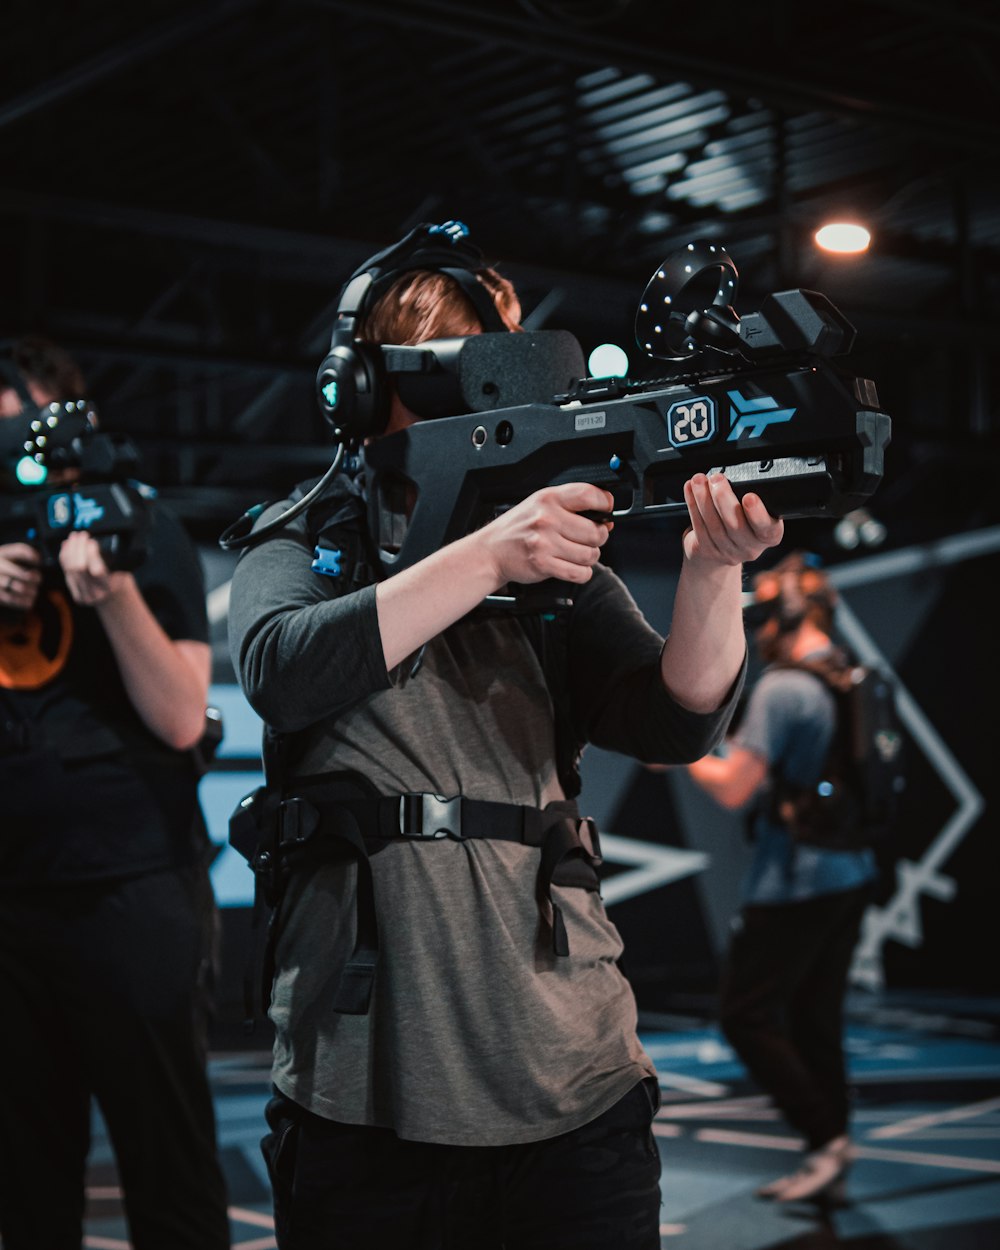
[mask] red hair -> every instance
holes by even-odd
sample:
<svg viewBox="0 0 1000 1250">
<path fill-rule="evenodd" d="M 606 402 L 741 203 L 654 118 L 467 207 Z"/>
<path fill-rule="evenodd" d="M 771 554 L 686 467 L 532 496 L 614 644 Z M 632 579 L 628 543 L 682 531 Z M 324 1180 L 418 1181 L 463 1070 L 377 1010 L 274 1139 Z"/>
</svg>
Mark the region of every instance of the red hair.
<svg viewBox="0 0 1000 1250">
<path fill-rule="evenodd" d="M 40 336 L 24 336 L 15 343 L 12 352 L 13 362 L 24 380 L 36 383 L 56 400 L 63 401 L 82 398 L 86 389 L 82 371 L 67 351 L 49 340 Z"/>
<path fill-rule="evenodd" d="M 368 342 L 412 345 L 432 339 L 482 332 L 483 327 L 472 302 L 454 279 L 440 271 L 418 270 L 405 273 L 395 280 L 361 321 L 359 337 Z M 476 270 L 476 278 L 489 292 L 504 323 L 510 331 L 520 331 L 520 303 L 511 282 L 492 269 Z"/>
</svg>

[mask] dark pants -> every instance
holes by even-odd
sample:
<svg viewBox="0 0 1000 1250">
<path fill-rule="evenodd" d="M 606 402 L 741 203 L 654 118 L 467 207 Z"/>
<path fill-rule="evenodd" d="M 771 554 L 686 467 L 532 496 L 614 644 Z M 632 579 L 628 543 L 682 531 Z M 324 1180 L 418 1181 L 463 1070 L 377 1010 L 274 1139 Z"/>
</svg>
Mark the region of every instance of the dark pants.
<svg viewBox="0 0 1000 1250">
<path fill-rule="evenodd" d="M 375 1246 L 391 1246 L 398 1250 L 555 1250 L 659 1250 L 660 1162 L 651 1127 L 654 1094 L 641 1082 L 602 1116 L 581 1128 L 541 1142 L 513 1146 L 461 1147 L 402 1141 L 389 1129 L 341 1124 L 312 1115 L 279 1094 L 268 1105 L 267 1118 L 272 1131 L 261 1143 L 274 1188 L 276 1231 L 280 1250 L 369 1250 Z"/>
<path fill-rule="evenodd" d="M 91 1096 L 100 1107 L 115 1153 L 132 1242 L 136 1250 L 219 1250 L 230 1245 L 224 1181 L 216 1154 L 214 1111 L 205 1068 L 204 1034 L 210 888 L 204 869 L 164 872 L 124 882 L 18 896 L 0 895 L 0 985 L 4 1003 L 0 1042 L 0 1225 L 5 1250 L 80 1250 L 86 1162 L 90 1141 Z"/>
<path fill-rule="evenodd" d="M 736 925 L 721 991 L 720 1027 L 757 1083 L 770 1095 L 791 1126 L 803 1134 L 811 1150 L 846 1132 L 850 1112 L 843 1049 L 843 1007 L 848 973 L 870 891 L 868 887 L 783 905 L 745 907 Z"/>
</svg>

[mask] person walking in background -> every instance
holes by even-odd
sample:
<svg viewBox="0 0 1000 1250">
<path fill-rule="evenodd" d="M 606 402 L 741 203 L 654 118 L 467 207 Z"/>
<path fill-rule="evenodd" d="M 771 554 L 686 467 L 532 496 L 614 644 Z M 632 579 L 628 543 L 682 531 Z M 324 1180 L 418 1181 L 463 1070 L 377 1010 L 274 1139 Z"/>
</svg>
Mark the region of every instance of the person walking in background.
<svg viewBox="0 0 1000 1250">
<path fill-rule="evenodd" d="M 727 809 L 751 806 L 754 851 L 743 887 L 743 907 L 735 919 L 720 995 L 720 1025 L 749 1072 L 805 1140 L 806 1152 L 799 1169 L 761 1188 L 760 1196 L 783 1202 L 842 1198 L 852 1155 L 849 1133 L 849 1101 L 843 1046 L 843 1008 L 850 965 L 877 870 L 873 851 L 860 845 L 833 849 L 810 825 L 802 797 L 816 791 L 837 726 L 836 700 L 824 675 L 846 671 L 850 661 L 831 639 L 836 594 L 827 577 L 804 552 L 793 552 L 753 580 L 754 605 L 746 613 L 764 669 L 750 694 L 737 730 L 721 751 L 686 766 L 693 781 Z"/>
</svg>

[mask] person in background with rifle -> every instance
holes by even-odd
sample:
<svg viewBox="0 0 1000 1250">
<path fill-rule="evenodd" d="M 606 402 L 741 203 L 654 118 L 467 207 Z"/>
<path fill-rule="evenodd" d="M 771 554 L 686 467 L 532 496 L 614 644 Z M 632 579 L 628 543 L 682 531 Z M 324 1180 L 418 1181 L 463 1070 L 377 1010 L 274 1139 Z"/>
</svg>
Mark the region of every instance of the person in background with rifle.
<svg viewBox="0 0 1000 1250">
<path fill-rule="evenodd" d="M 216 1151 L 214 1112 L 206 1071 L 206 1034 L 214 906 L 207 871 L 207 840 L 197 798 L 198 770 L 192 750 L 203 736 L 210 669 L 204 590 L 197 554 L 176 518 L 154 502 L 144 558 L 134 571 L 108 567 L 96 538 L 82 530 L 70 532 L 58 550 L 58 567 L 49 568 L 29 535 L 0 544 L 0 974 L 4 989 L 4 1023 L 0 1034 L 0 1235 L 5 1250 L 79 1250 L 82 1242 L 92 1097 L 100 1108 L 114 1148 L 132 1245 L 138 1250 L 222 1250 L 230 1245 L 225 1185 Z M 84 396 L 84 379 L 66 352 L 43 339 L 22 339 L 0 375 L 0 420 Z M 61 469 L 52 480 L 72 478 L 72 469 Z"/>
<path fill-rule="evenodd" d="M 560 751 L 563 724 L 574 747 L 589 741 L 635 756 L 676 762 L 697 758 L 722 736 L 742 686 L 746 651 L 740 604 L 743 565 L 780 541 L 784 529 L 754 493 L 739 501 L 725 477 L 696 474 L 684 489 L 690 516 L 669 640 L 656 634 L 600 557 L 610 531 L 611 494 L 583 480 L 538 490 L 490 522 L 382 580 L 365 518 L 360 472 L 294 519 L 287 501 L 259 513 L 260 541 L 248 546 L 234 571 L 229 636 L 235 669 L 249 701 L 264 719 L 269 786 L 260 804 L 262 844 L 249 855 L 271 895 L 274 978 L 265 981 L 276 1035 L 268 1134 L 262 1143 L 274 1190 L 277 1240 L 283 1250 L 340 1250 L 374 1246 L 495 1250 L 654 1250 L 659 1247 L 660 1163 L 650 1125 L 659 1099 L 655 1068 L 637 1040 L 635 999 L 618 965 L 623 945 L 599 898 L 597 831 L 576 810 L 575 752 Z M 368 361 L 365 396 L 382 419 L 352 426 L 350 412 L 340 418 L 358 443 L 402 431 L 419 420 L 378 368 L 377 346 L 519 329 L 520 307 L 513 288 L 458 231 L 422 226 L 360 268 L 342 291 L 335 344 L 351 387 Z M 532 619 L 483 604 L 509 583 L 536 588 L 551 578 L 567 583 L 574 599 L 565 619 L 539 609 Z M 320 387 L 338 405 L 343 384 L 327 374 Z"/>
<path fill-rule="evenodd" d="M 759 1189 L 759 1195 L 780 1202 L 842 1200 L 853 1151 L 848 1135 L 849 1103 L 843 1047 L 843 1007 L 850 965 L 877 870 L 873 851 L 840 832 L 834 839 L 824 832 L 813 804 L 837 727 L 837 702 L 830 686 L 852 667 L 830 638 L 836 597 L 828 578 L 807 555 L 796 551 L 753 579 L 755 603 L 745 613 L 765 669 L 751 692 L 737 731 L 720 754 L 710 754 L 686 767 L 693 781 L 723 806 L 733 810 L 760 800 L 751 810 L 754 852 L 743 889 L 744 906 L 735 921 L 720 996 L 720 1027 L 752 1075 L 805 1140 L 806 1154 L 798 1170 Z"/>
</svg>

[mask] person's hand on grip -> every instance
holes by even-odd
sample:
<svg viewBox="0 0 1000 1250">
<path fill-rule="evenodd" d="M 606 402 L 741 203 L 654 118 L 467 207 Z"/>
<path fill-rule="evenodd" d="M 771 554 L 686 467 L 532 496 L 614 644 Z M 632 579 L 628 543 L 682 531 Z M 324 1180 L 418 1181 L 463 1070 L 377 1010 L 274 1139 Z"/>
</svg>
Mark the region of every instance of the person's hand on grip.
<svg viewBox="0 0 1000 1250">
<path fill-rule="evenodd" d="M 580 513 L 610 514 L 614 505 L 613 496 L 607 491 L 588 483 L 568 483 L 539 490 L 508 510 L 477 533 L 486 554 L 496 570 L 498 586 L 511 582 L 531 584 L 551 578 L 581 584 L 589 581 L 614 522 L 595 521 Z"/>
<path fill-rule="evenodd" d="M 17 542 L 0 545 L 0 607 L 18 611 L 26 611 L 33 606 L 41 584 L 40 556 L 37 550 L 26 543 Z"/>
<path fill-rule="evenodd" d="M 130 573 L 109 570 L 95 538 L 85 531 L 73 531 L 67 535 L 60 548 L 59 559 L 69 593 L 75 602 L 85 606 L 96 607 L 106 602 L 120 590 L 126 579 L 131 579 Z"/>
</svg>

